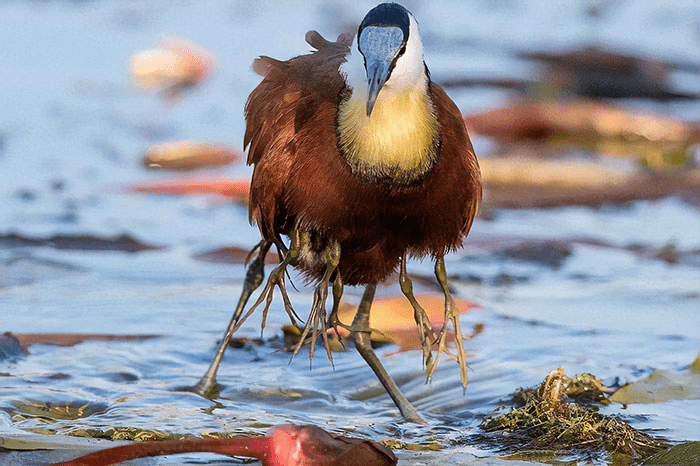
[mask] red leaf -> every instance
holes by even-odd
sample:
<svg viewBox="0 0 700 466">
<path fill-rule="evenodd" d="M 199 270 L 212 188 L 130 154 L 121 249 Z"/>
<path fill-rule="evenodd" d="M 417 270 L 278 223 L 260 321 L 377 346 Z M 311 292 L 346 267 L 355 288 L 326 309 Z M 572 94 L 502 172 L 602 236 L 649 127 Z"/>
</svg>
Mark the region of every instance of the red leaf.
<svg viewBox="0 0 700 466">
<path fill-rule="evenodd" d="M 214 194 L 233 198 L 240 201 L 247 199 L 249 193 L 250 181 L 242 179 L 226 179 L 184 178 L 161 182 L 147 183 L 133 185 L 129 187 L 129 191 L 144 193 L 155 194 L 187 195 L 192 194 Z"/>
</svg>

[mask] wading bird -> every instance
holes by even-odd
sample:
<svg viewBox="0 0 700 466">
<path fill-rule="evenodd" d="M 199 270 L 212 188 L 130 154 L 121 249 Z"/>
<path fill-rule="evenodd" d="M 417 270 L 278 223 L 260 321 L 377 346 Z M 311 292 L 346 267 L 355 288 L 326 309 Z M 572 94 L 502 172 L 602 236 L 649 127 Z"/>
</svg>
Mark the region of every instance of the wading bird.
<svg viewBox="0 0 700 466">
<path fill-rule="evenodd" d="M 416 20 L 408 10 L 395 3 L 382 3 L 368 12 L 354 37 L 343 34 L 333 43 L 311 30 L 305 38 L 317 51 L 285 61 L 260 56 L 252 67 L 265 78 L 250 95 L 245 109 L 246 127 L 244 143 L 248 150 L 248 164 L 254 165 L 248 213 L 259 229 L 263 240 L 251 251 L 243 292 L 214 362 L 194 390 L 209 397 L 216 392 L 216 371 L 231 336 L 263 301 L 263 325 L 276 287 L 280 289 L 285 308 L 293 324 L 297 324 L 285 287 L 286 267 L 293 266 L 315 285 L 314 301 L 296 352 L 311 333 L 311 355 L 318 333 L 322 336 L 330 359 L 326 328 L 342 326 L 350 330 L 357 348 L 408 421 L 423 421 L 381 364 L 370 346 L 369 312 L 377 284 L 399 269 L 400 288 L 412 306 L 421 338 L 426 375 L 430 381 L 442 353 L 449 353 L 460 365 L 462 384 L 466 386 L 466 363 L 456 307 L 448 289 L 443 255 L 458 247 L 470 229 L 482 196 L 478 163 L 459 110 L 443 89 L 430 80 Z M 406 269 L 406 258 L 428 256 L 435 260 L 435 275 L 445 295 L 445 319 L 442 329 L 433 329 L 424 310 L 415 299 Z M 344 285 L 366 286 L 356 317 L 350 326 L 338 321 L 337 312 Z M 280 263 L 271 273 L 257 302 L 244 314 L 249 296 L 264 281 L 264 259 L 273 243 L 279 251 Z M 454 326 L 456 355 L 446 347 L 446 324 Z M 333 306 L 329 315 L 325 310 L 328 288 L 332 286 Z M 431 346 L 438 346 L 434 358 Z M 288 247 L 281 238 L 288 237 Z"/>
</svg>

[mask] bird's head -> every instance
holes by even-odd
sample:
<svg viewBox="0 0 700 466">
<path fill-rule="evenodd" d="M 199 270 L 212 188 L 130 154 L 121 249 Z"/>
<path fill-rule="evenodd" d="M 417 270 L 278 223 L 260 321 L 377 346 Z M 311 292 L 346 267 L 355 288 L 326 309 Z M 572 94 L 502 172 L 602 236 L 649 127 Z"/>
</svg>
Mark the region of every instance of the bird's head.
<svg viewBox="0 0 700 466">
<path fill-rule="evenodd" d="M 423 47 L 418 31 L 418 25 L 412 14 L 402 6 L 396 3 L 382 3 L 368 12 L 361 23 L 353 43 L 348 61 L 342 65 L 340 71 L 344 74 L 348 86 L 366 95 L 366 113 L 369 118 L 381 91 L 383 96 L 394 93 L 398 94 L 411 88 L 426 89 L 428 78 L 423 58 Z"/>
</svg>

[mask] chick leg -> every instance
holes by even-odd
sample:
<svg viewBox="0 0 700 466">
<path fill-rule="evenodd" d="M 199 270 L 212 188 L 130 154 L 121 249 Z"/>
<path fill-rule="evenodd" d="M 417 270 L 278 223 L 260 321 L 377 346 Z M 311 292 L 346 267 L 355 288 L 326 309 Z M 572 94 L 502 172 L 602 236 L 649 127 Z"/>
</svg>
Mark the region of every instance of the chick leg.
<svg viewBox="0 0 700 466">
<path fill-rule="evenodd" d="M 271 273 L 263 290 L 258 298 L 238 324 L 238 328 L 257 308 L 265 300 L 265 305 L 263 312 L 261 327 L 261 333 L 264 328 L 269 309 L 272 302 L 275 286 L 279 288 L 281 293 L 285 309 L 291 320 L 293 325 L 297 326 L 294 316 L 295 314 L 290 301 L 286 292 L 285 280 L 286 268 L 290 265 L 295 265 L 300 253 L 300 231 L 294 230 L 289 233 L 290 245 L 284 256 L 283 260 L 279 264 Z"/>
<path fill-rule="evenodd" d="M 238 329 L 241 315 L 252 293 L 259 287 L 263 280 L 264 276 L 264 265 L 265 257 L 272 243 L 264 240 L 253 248 L 258 251 L 257 255 L 247 268 L 246 277 L 241 295 L 221 344 L 213 361 L 206 373 L 193 388 L 194 392 L 208 398 L 214 398 L 217 394 L 217 387 L 216 376 L 221 360 L 234 332 Z"/>
<path fill-rule="evenodd" d="M 369 324 L 369 315 L 376 288 L 376 284 L 369 284 L 366 288 L 352 325 L 353 330 L 352 335 L 355 341 L 358 351 L 376 375 L 398 408 L 405 420 L 411 422 L 422 424 L 426 424 L 416 410 L 405 397 L 379 360 L 372 348 L 370 339 L 371 331 Z"/>
<path fill-rule="evenodd" d="M 464 349 L 463 338 L 461 331 L 459 319 L 459 312 L 456 304 L 450 293 L 447 281 L 447 275 L 444 262 L 444 257 L 440 256 L 436 261 L 435 266 L 435 275 L 443 291 L 445 299 L 445 310 L 443 326 L 437 341 L 438 347 L 437 358 L 442 352 L 446 352 L 446 329 L 448 321 L 451 322 L 454 333 L 454 339 L 457 351 L 456 359 L 460 367 L 460 375 L 462 386 L 466 390 L 467 380 L 467 371 L 466 354 Z"/>
<path fill-rule="evenodd" d="M 313 358 L 315 345 L 319 332 L 321 333 L 328 358 L 332 365 L 333 359 L 328 339 L 327 323 L 325 306 L 328 295 L 328 289 L 334 276 L 338 283 L 338 287 L 333 281 L 333 292 L 334 298 L 333 313 L 337 313 L 337 309 L 342 291 L 342 282 L 337 271 L 340 260 L 340 247 L 338 243 L 334 241 L 322 254 L 322 259 L 325 264 L 325 271 L 323 277 L 316 287 L 314 293 L 314 298 L 310 314 L 299 341 L 293 351 L 293 356 L 297 354 L 305 342 L 310 330 L 312 334 L 310 341 L 310 353 L 309 357 L 311 365 Z"/>
<path fill-rule="evenodd" d="M 402 291 L 414 310 L 414 318 L 419 331 L 423 353 L 423 360 L 426 372 L 428 382 L 429 382 L 437 364 L 437 359 L 433 360 L 431 349 L 431 344 L 435 337 L 435 332 L 429 320 L 427 313 L 417 301 L 413 293 L 413 287 L 412 282 L 406 270 L 406 253 L 404 253 L 401 258 L 399 276 L 399 283 Z"/>
</svg>

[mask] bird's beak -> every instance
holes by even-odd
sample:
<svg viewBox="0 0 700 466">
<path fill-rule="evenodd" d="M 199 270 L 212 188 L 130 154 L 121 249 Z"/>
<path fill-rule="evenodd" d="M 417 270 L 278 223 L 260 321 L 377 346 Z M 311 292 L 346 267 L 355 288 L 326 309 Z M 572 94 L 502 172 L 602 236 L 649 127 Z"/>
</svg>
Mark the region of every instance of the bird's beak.
<svg viewBox="0 0 700 466">
<path fill-rule="evenodd" d="M 367 116 L 370 116 L 379 93 L 389 76 L 390 62 L 381 59 L 366 64 L 368 81 L 367 108 Z"/>
<path fill-rule="evenodd" d="M 402 47 L 404 38 L 401 29 L 394 27 L 367 26 L 362 32 L 358 40 L 358 46 L 365 59 L 365 67 L 368 81 L 367 104 L 367 116 L 370 117 L 380 91 L 388 79 L 392 67 L 392 63 Z"/>
</svg>

